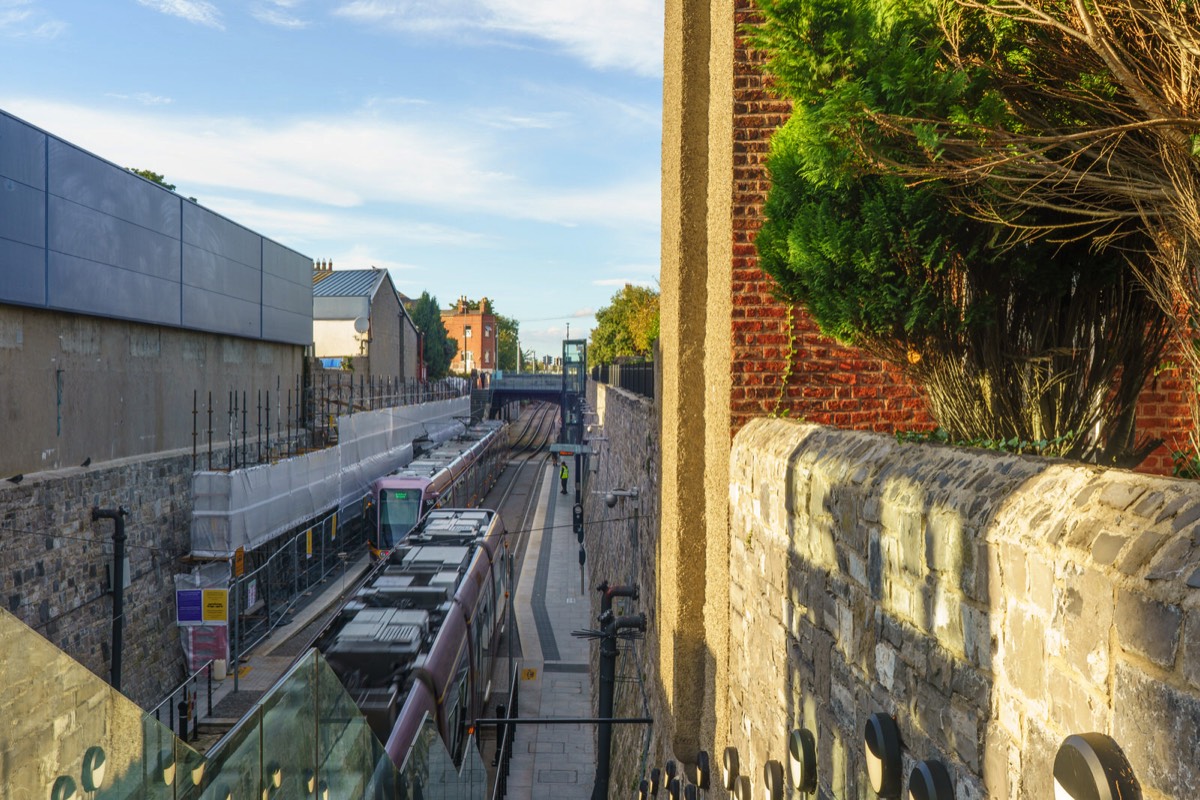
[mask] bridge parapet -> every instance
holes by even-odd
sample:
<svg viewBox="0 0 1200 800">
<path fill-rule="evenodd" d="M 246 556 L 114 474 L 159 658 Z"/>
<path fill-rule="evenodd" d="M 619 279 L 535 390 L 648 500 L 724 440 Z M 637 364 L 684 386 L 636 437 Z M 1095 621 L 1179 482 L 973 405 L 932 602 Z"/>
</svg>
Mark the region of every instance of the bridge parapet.
<svg viewBox="0 0 1200 800">
<path fill-rule="evenodd" d="M 537 392 L 552 391 L 561 391 L 562 385 L 562 375 L 558 373 L 526 374 L 506 373 L 494 373 L 490 385 L 493 390 L 522 391 L 533 391 Z"/>
</svg>

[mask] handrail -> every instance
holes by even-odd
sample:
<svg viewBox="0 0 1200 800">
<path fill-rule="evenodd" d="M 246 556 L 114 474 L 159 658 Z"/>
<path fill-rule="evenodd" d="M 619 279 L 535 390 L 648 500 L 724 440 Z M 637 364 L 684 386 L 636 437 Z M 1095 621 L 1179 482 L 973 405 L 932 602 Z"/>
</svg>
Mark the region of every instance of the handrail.
<svg viewBox="0 0 1200 800">
<path fill-rule="evenodd" d="M 194 685 L 201 673 L 206 673 L 207 714 L 211 717 L 213 709 L 212 660 L 209 660 L 180 683 L 159 703 L 147 712 L 147 716 L 154 716 L 157 721 L 162 722 L 161 711 L 165 705 L 168 711 L 168 727 L 174 732 L 178 734 L 180 739 L 187 741 L 190 733 L 191 739 L 195 739 L 197 735 L 197 727 L 194 723 L 198 718 L 196 707 L 198 702 Z M 174 702 L 176 698 L 182 692 L 182 698 L 178 704 Z M 179 727 L 176 731 L 177 710 Z M 189 695 L 189 685 L 193 686 L 193 690 Z M 189 729 L 189 722 L 193 723 Z"/>
<path fill-rule="evenodd" d="M 511 722 L 499 722 L 497 725 L 498 733 L 493 765 L 497 767 L 495 783 L 493 789 L 492 800 L 498 800 L 507 796 L 507 782 L 513 749 L 513 742 L 517 726 Z M 514 669 L 511 682 L 508 703 L 504 718 L 511 720 L 519 718 L 519 688 L 520 676 L 518 671 Z"/>
<path fill-rule="evenodd" d="M 287 681 L 302 667 L 309 665 L 313 651 L 310 649 L 296 657 L 293 662 L 280 678 L 275 681 L 253 704 L 249 710 L 207 751 L 207 759 L 212 760 L 214 756 L 218 752 L 247 725 L 255 723 L 255 713 L 271 698 L 276 690 Z"/>
</svg>

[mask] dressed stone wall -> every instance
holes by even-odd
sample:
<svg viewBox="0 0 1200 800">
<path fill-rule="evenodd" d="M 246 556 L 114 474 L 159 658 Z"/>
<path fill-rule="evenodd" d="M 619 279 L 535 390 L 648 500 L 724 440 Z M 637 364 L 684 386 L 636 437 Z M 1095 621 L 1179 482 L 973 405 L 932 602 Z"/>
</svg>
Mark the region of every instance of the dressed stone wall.
<svg viewBox="0 0 1200 800">
<path fill-rule="evenodd" d="M 644 641 L 620 642 L 615 693 L 615 716 L 628 717 L 652 716 L 657 720 L 668 719 L 657 667 L 660 627 L 656 610 L 660 451 L 656 408 L 651 400 L 615 387 L 588 381 L 589 404 L 595 408 L 604 428 L 593 432 L 592 439 L 600 451 L 595 473 L 588 476 L 584 498 L 586 563 L 592 588 L 606 580 L 610 585 L 636 585 L 640 593 L 639 600 L 617 599 L 612 609 L 618 616 L 645 612 L 648 628 Z M 633 795 L 640 779 L 670 756 L 664 751 L 659 726 L 614 725 L 609 796 L 625 798 Z M 609 490 L 638 488 L 638 498 L 620 498 L 612 509 L 607 507 L 603 494 Z M 592 620 L 600 613 L 600 592 L 592 592 Z M 591 663 L 598 663 L 597 645 L 593 644 Z M 593 708 L 599 687 L 593 680 Z"/>
<path fill-rule="evenodd" d="M 755 420 L 737 435 L 731 457 L 729 728 L 712 745 L 738 747 L 744 774 L 754 777 L 757 797 L 766 759 L 786 760 L 785 737 L 791 728 L 806 727 L 816 735 L 820 797 L 870 798 L 862 752 L 862 731 L 871 712 L 894 714 L 904 739 L 905 779 L 916 760 L 939 759 L 949 767 L 959 800 L 988 797 L 1036 800 L 1053 796 L 1052 765 L 1058 746 L 1068 734 L 1098 731 L 1112 736 L 1124 751 L 1147 800 L 1200 796 L 1200 484 L 1069 463 L 899 442 L 891 438 L 778 420 Z"/>
</svg>

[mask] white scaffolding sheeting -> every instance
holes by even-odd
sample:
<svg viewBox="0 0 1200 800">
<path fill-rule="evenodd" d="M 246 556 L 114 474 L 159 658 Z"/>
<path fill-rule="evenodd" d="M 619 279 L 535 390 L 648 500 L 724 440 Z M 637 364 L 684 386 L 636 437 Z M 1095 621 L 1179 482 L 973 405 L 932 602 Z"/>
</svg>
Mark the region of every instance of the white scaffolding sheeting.
<svg viewBox="0 0 1200 800">
<path fill-rule="evenodd" d="M 467 397 L 338 417 L 338 445 L 271 464 L 228 472 L 200 471 L 193 474 L 192 556 L 202 558 L 230 558 L 239 547 L 251 550 L 315 517 L 332 510 L 342 510 L 359 502 L 375 479 L 403 467 L 413 459 L 413 441 L 440 442 L 462 433 L 466 426 L 455 418 L 466 418 L 471 408 Z"/>
</svg>

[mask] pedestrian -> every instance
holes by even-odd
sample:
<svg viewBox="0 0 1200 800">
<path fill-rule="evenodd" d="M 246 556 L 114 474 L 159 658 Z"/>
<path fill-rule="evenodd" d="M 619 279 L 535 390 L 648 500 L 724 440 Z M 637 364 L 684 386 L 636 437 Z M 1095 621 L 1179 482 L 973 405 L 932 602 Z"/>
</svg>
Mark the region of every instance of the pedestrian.
<svg viewBox="0 0 1200 800">
<path fill-rule="evenodd" d="M 567 485 L 569 473 L 567 464 L 564 459 L 560 466 L 560 471 L 559 475 L 561 483 L 561 493 L 565 495 L 567 492 Z"/>
</svg>

